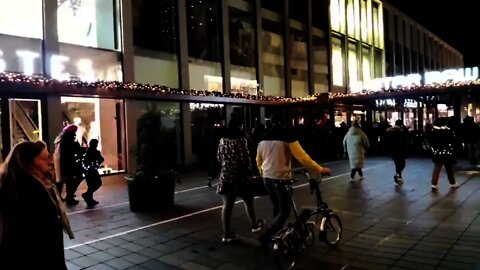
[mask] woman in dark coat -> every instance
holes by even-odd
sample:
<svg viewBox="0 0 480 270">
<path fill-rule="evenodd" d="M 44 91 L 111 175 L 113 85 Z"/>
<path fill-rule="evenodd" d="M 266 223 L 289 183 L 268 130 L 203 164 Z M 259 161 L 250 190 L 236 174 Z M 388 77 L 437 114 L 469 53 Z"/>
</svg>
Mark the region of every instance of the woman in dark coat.
<svg viewBox="0 0 480 270">
<path fill-rule="evenodd" d="M 13 148 L 0 168 L 0 269 L 43 269 L 62 270 L 67 269 L 64 256 L 63 229 L 67 232 L 72 240 L 73 235 L 53 180 L 53 164 L 45 145 L 42 141 L 36 142 L 24 142 L 17 145 Z"/>
<path fill-rule="evenodd" d="M 454 132 L 447 126 L 448 122 L 448 118 L 437 118 L 433 124 L 433 129 L 430 133 L 429 140 L 432 151 L 432 160 L 434 164 L 432 174 L 431 185 L 432 191 L 438 191 L 438 182 L 441 169 L 444 165 L 447 175 L 451 188 L 457 188 L 458 186 L 456 182 L 453 167 L 456 161 L 455 152 L 455 146 L 456 140 Z"/>
</svg>

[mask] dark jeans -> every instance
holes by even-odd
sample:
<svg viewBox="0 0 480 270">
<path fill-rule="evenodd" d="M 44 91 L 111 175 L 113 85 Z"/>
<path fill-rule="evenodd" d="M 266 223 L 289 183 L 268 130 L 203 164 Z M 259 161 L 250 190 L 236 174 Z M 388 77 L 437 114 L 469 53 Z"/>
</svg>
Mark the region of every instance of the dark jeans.
<svg viewBox="0 0 480 270">
<path fill-rule="evenodd" d="M 271 223 L 271 227 L 265 232 L 265 237 L 268 239 L 281 229 L 286 222 L 289 217 L 292 206 L 292 201 L 291 196 L 289 192 L 285 183 L 280 180 L 265 178 L 264 181 L 272 202 L 273 208 L 273 218 Z"/>
<path fill-rule="evenodd" d="M 101 186 L 102 185 L 102 181 L 100 176 L 97 170 L 93 170 L 95 171 L 89 171 L 85 172 L 85 179 L 88 187 L 86 192 L 89 196 L 93 196 L 93 193 L 98 190 Z"/>
<path fill-rule="evenodd" d="M 354 177 L 357 171 L 360 177 L 363 177 L 363 172 L 361 168 L 353 168 L 355 169 L 351 169 L 351 175 L 350 173 L 351 178 L 355 178 Z"/>
<path fill-rule="evenodd" d="M 406 165 L 406 162 L 404 157 L 392 157 L 393 160 L 395 165 L 395 169 L 396 173 L 400 175 L 401 176 L 404 169 Z"/>
</svg>

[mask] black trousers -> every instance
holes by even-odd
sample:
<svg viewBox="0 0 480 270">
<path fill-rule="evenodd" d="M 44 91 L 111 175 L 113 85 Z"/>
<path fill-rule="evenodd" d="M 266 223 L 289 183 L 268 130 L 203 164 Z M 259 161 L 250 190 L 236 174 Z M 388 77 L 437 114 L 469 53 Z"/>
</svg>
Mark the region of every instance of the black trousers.
<svg viewBox="0 0 480 270">
<path fill-rule="evenodd" d="M 83 179 L 80 177 L 71 176 L 67 176 L 62 179 L 62 181 L 56 184 L 59 194 L 61 195 L 63 191 L 63 187 L 65 184 L 66 188 L 66 200 L 73 199 L 74 199 L 76 191 L 79 185 Z"/>
<path fill-rule="evenodd" d="M 363 172 L 361 168 L 353 168 L 355 169 L 351 169 L 351 175 L 350 173 L 351 178 L 355 178 L 354 177 L 357 171 L 361 178 L 362 176 L 363 178 Z"/>
<path fill-rule="evenodd" d="M 88 187 L 86 193 L 90 196 L 92 196 L 94 192 L 98 190 L 101 186 L 102 185 L 102 181 L 100 176 L 97 170 L 92 170 L 94 171 L 89 171 L 85 172 L 85 179 Z"/>
<path fill-rule="evenodd" d="M 395 169 L 396 173 L 400 175 L 401 177 L 402 172 L 404 169 L 406 165 L 406 159 L 403 157 L 392 157 L 393 161 L 394 161 Z"/>
</svg>

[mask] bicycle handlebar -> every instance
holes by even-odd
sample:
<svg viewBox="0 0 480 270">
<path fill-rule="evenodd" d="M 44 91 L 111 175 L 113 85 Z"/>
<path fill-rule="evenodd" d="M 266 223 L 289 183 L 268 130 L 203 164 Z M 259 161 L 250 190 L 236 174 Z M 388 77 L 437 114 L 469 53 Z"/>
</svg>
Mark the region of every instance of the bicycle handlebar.
<svg viewBox="0 0 480 270">
<path fill-rule="evenodd" d="M 292 173 L 295 175 L 302 175 L 308 179 L 312 179 L 308 170 L 307 168 L 301 167 L 302 168 L 298 168 L 292 169 Z M 320 176 L 322 177 L 331 175 L 328 173 L 321 173 Z"/>
</svg>

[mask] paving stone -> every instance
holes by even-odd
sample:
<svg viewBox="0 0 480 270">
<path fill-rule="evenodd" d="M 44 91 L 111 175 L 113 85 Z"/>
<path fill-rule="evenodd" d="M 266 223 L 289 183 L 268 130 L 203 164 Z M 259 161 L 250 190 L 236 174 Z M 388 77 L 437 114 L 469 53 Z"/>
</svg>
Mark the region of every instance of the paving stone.
<svg viewBox="0 0 480 270">
<path fill-rule="evenodd" d="M 135 264 L 140 264 L 150 260 L 151 258 L 144 256 L 141 255 L 137 253 L 130 253 L 126 255 L 121 258 L 127 261 L 131 262 Z"/>
<path fill-rule="evenodd" d="M 116 269 L 121 269 L 119 270 L 127 269 L 133 266 L 134 264 L 131 262 L 125 260 L 121 258 L 115 258 L 115 259 L 105 262 L 104 263 L 110 266 L 115 268 Z"/>
<path fill-rule="evenodd" d="M 100 263 L 100 261 L 86 256 L 84 256 L 72 260 L 71 262 L 76 265 L 85 268 L 92 266 L 93 266 Z"/>
<path fill-rule="evenodd" d="M 113 255 L 104 251 L 100 251 L 88 255 L 86 256 L 95 259 L 102 262 L 110 260 L 116 258 Z"/>
</svg>

